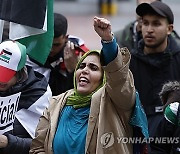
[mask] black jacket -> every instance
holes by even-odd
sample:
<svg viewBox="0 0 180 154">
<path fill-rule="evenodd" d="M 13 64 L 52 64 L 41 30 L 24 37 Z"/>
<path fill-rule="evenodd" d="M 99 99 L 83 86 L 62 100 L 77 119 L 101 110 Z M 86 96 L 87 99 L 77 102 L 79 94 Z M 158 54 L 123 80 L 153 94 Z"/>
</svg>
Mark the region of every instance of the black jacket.
<svg viewBox="0 0 180 154">
<path fill-rule="evenodd" d="M 142 38 L 142 34 L 141 32 L 137 32 L 136 27 L 137 21 L 133 21 L 129 23 L 124 27 L 124 28 L 114 32 L 114 37 L 115 37 L 117 42 L 120 47 L 127 47 L 131 53 L 135 50 L 132 49 L 137 49 L 138 47 L 138 43 Z M 180 41 L 180 37 L 177 33 L 177 32 L 173 30 L 172 34 L 171 32 L 171 36 L 172 36 L 178 41 Z"/>
<path fill-rule="evenodd" d="M 159 124 L 155 134 L 154 138 L 160 138 L 158 139 L 165 137 L 169 137 L 169 140 L 171 137 L 171 141 L 175 140 L 174 141 L 173 143 L 160 143 L 153 141 L 151 144 L 151 154 L 179 154 L 180 152 L 180 127 L 179 125 L 175 125 L 171 123 L 164 117 Z M 180 123 L 180 105 L 178 108 L 177 117 L 177 121 L 179 121 Z"/>
<path fill-rule="evenodd" d="M 134 78 L 135 82 L 135 86 L 140 95 L 140 99 L 147 115 L 147 116 L 157 114 L 155 113 L 162 112 L 158 108 L 158 107 L 163 105 L 162 104 L 158 94 L 160 92 L 162 85 L 166 82 L 170 80 L 175 80 L 179 81 L 180 79 L 180 68 L 179 70 L 180 62 L 180 44 L 171 36 L 169 36 L 168 41 L 168 46 L 164 52 L 162 53 L 158 53 L 145 55 L 143 52 L 144 44 L 142 40 L 140 41 L 138 46 L 138 50 L 133 51 L 131 55 L 132 55 L 130 65 L 130 70 L 132 71 Z"/>
<path fill-rule="evenodd" d="M 73 82 L 74 71 L 71 73 L 70 74 L 67 70 L 63 70 L 59 68 L 61 67 L 59 65 L 57 66 L 51 70 L 49 81 L 49 83 L 52 93 L 53 96 L 55 96 L 65 92 L 66 91 L 73 88 L 74 87 Z"/>
<path fill-rule="evenodd" d="M 35 102 L 46 92 L 48 83 L 47 82 L 45 77 L 39 73 L 38 72 L 34 72 L 32 68 L 31 67 L 27 67 L 28 73 L 28 79 L 22 83 L 14 86 L 12 88 L 5 92 L 1 92 L 0 95 L 1 96 L 6 96 L 11 95 L 16 93 L 21 92 L 21 94 L 18 106 L 18 111 L 21 109 L 27 109 Z M 8 145 L 6 148 L 2 148 L 0 149 L 0 153 L 5 154 L 28 154 L 29 152 L 31 142 L 32 138 L 31 137 L 18 120 L 15 118 L 14 126 L 13 130 L 4 134 L 5 135 L 8 137 Z M 29 123 L 31 123 L 30 120 Z"/>
<path fill-rule="evenodd" d="M 29 58 L 31 61 L 37 64 L 41 67 L 46 68 L 51 70 L 50 73 L 49 80 L 48 82 L 52 92 L 52 95 L 55 96 L 60 94 L 68 90 L 73 88 L 74 87 L 73 82 L 74 71 L 71 73 L 69 73 L 65 67 L 64 62 L 63 50 L 59 52 L 56 56 L 52 57 L 48 57 L 48 58 L 45 64 L 43 65 L 39 63 L 31 58 Z M 57 64 L 54 67 L 53 63 Z"/>
</svg>

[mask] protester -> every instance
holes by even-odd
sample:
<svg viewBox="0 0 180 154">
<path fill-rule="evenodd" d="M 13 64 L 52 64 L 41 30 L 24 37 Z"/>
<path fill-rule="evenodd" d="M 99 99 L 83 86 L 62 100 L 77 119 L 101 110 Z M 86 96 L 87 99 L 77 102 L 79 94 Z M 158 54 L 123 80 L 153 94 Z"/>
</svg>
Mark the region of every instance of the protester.
<svg viewBox="0 0 180 154">
<path fill-rule="evenodd" d="M 50 90 L 46 88 L 48 84 L 45 77 L 37 72 L 34 72 L 32 68 L 25 66 L 26 58 L 26 47 L 23 45 L 15 41 L 8 40 L 0 43 L 0 98 L 1 96 L 0 115 L 1 119 L 0 124 L 0 154 L 28 154 L 29 152 L 31 141 L 35 134 L 35 129 L 36 129 L 39 118 L 42 114 L 44 109 L 49 105 L 48 98 L 52 96 Z"/>
<path fill-rule="evenodd" d="M 165 107 L 163 119 L 161 121 L 158 126 L 155 134 L 154 139 L 156 138 L 163 141 L 160 142 L 162 143 L 155 142 L 155 141 L 151 143 L 151 147 L 152 151 L 151 154 L 176 154 L 180 153 L 180 141 L 179 143 L 180 135 L 180 108 L 179 104 L 180 100 L 180 82 L 176 81 L 169 81 L 163 85 L 162 89 L 159 95 Z M 171 140 L 171 142 L 168 142 L 168 139 Z M 166 140 L 162 140 L 164 138 L 166 138 Z"/>
<path fill-rule="evenodd" d="M 89 50 L 85 45 L 83 40 L 77 37 L 70 35 L 70 36 L 67 34 L 68 22 L 65 16 L 61 15 L 63 14 L 54 13 L 54 37 L 51 51 L 49 55 L 45 64 L 43 65 L 38 63 L 38 62 L 31 58 L 27 60 L 27 65 L 31 66 L 37 71 L 41 73 L 46 76 L 47 80 L 48 81 L 51 88 L 52 92 L 53 95 L 57 95 L 62 93 L 69 89 L 73 88 L 73 76 L 75 67 L 81 55 L 82 55 L 87 51 Z"/>
<path fill-rule="evenodd" d="M 138 15 L 136 13 L 136 20 L 132 21 L 126 25 L 123 29 L 118 30 L 114 32 L 114 35 L 120 47 L 126 47 L 132 52 L 135 50 L 133 49 L 137 49 L 139 40 L 143 39 L 142 38 L 141 26 L 142 24 L 142 18 Z M 157 0 L 136 0 L 137 7 L 139 4 L 146 3 L 150 3 Z M 180 37 L 177 33 L 177 32 L 173 30 L 171 34 L 174 37 L 178 40 L 180 41 Z M 162 0 L 159 0 L 160 1 Z"/>
<path fill-rule="evenodd" d="M 68 90 L 73 88 L 73 76 L 75 68 L 79 59 L 83 54 L 89 50 L 85 45 L 83 40 L 80 38 L 75 36 L 69 35 L 68 37 L 68 41 L 65 46 L 64 51 L 60 51 L 63 55 L 59 57 L 60 58 L 56 61 L 56 65 L 55 66 L 51 68 L 50 78 L 49 80 L 49 84 L 51 88 L 53 95 L 58 95 Z M 55 50 L 54 48 L 58 48 L 57 47 L 53 47 L 53 49 Z M 54 43 L 53 46 L 55 46 Z M 50 59 L 49 57 L 48 59 Z"/>
<path fill-rule="evenodd" d="M 180 64 L 180 45 L 175 39 L 175 38 L 170 35 L 173 30 L 174 17 L 173 13 L 169 7 L 169 6 L 164 3 L 159 1 L 156 1 L 149 4 L 145 3 L 140 4 L 136 9 L 137 14 L 142 17 L 142 33 L 143 39 L 139 41 L 139 45 L 137 50 L 131 54 L 130 70 L 132 71 L 134 78 L 136 88 L 139 93 L 141 101 L 144 107 L 148 120 L 149 128 L 149 132 L 150 136 L 154 136 L 154 133 L 159 122 L 163 117 L 163 105 L 158 95 L 158 94 L 161 89 L 162 85 L 166 82 L 170 80 L 180 80 L 180 70 L 177 68 Z"/>
<path fill-rule="evenodd" d="M 133 119 L 138 119 L 139 126 L 147 136 L 147 133 L 145 129 L 146 125 L 141 124 L 146 121 L 145 115 L 140 105 L 134 103 L 136 98 L 135 89 L 133 81 L 133 77 L 129 69 L 130 55 L 127 48 L 123 48 L 119 49 L 111 32 L 111 26 L 109 21 L 103 18 L 94 17 L 94 29 L 101 39 L 103 47 L 101 52 L 96 50 L 89 51 L 84 55 L 82 57 L 78 63 L 75 71 L 74 84 L 74 89 L 68 91 L 51 99 L 50 107 L 45 112 L 41 118 L 37 128 L 36 137 L 32 143 L 30 153 L 36 154 L 39 153 L 44 154 L 46 153 L 51 154 L 64 153 L 69 154 L 71 153 L 76 154 L 91 153 L 95 154 L 110 153 L 115 153 L 128 154 L 133 153 L 133 144 L 128 144 L 118 143 L 116 140 L 117 137 L 133 137 L 133 126 L 129 124 L 133 110 L 137 110 L 136 115 Z M 142 113 L 140 118 L 138 113 Z"/>
</svg>

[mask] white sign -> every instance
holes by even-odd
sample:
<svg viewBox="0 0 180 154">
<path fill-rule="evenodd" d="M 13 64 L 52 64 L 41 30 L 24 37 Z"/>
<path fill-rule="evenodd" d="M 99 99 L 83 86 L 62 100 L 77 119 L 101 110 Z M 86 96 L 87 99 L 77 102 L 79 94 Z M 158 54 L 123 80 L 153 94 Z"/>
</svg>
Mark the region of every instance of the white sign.
<svg viewBox="0 0 180 154">
<path fill-rule="evenodd" d="M 15 114 L 17 110 L 20 97 L 21 93 L 20 91 L 19 93 L 4 97 L 0 97 L 0 134 L 2 134 L 8 131 L 13 129 L 13 125 L 15 117 Z"/>
</svg>

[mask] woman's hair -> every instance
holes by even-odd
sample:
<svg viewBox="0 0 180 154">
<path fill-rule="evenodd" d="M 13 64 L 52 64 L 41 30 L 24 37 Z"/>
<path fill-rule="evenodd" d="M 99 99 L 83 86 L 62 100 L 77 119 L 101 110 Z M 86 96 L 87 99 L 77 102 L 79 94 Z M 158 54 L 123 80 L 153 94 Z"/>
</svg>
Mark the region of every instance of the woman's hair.
<svg viewBox="0 0 180 154">
<path fill-rule="evenodd" d="M 170 103 L 178 101 L 180 101 L 180 82 L 176 81 L 169 81 L 167 82 L 163 85 L 161 90 L 159 94 L 160 98 L 165 106 L 165 104 L 168 105 Z"/>
</svg>

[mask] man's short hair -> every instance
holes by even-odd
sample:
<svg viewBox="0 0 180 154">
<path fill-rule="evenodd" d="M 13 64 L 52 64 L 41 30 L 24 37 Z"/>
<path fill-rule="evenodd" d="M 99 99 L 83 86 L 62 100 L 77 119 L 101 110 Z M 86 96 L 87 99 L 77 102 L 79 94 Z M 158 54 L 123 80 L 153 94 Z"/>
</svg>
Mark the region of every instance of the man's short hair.
<svg viewBox="0 0 180 154">
<path fill-rule="evenodd" d="M 167 98 L 170 97 L 170 94 L 174 93 L 174 100 L 176 101 L 180 100 L 180 82 L 176 81 L 169 81 L 165 83 L 164 83 L 161 90 L 159 94 L 160 98 L 163 102 L 163 103 L 167 103 L 165 102 L 169 99 Z"/>
<path fill-rule="evenodd" d="M 162 2 L 158 1 L 155 1 L 149 4 L 147 3 L 143 3 L 137 6 L 136 11 L 137 14 L 142 17 L 143 16 L 147 14 L 156 14 L 163 17 L 167 18 L 167 19 L 169 23 L 169 24 L 173 24 L 174 22 L 174 16 L 172 11 L 168 5 Z"/>
<path fill-rule="evenodd" d="M 67 32 L 68 25 L 66 17 L 61 14 L 55 13 L 54 14 L 54 36 L 55 38 L 61 36 L 61 35 L 65 36 Z"/>
</svg>

